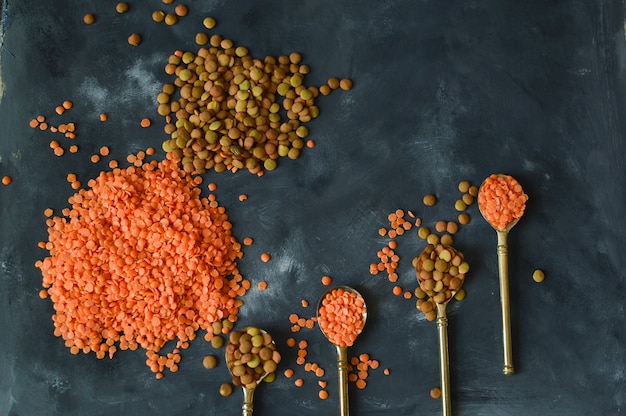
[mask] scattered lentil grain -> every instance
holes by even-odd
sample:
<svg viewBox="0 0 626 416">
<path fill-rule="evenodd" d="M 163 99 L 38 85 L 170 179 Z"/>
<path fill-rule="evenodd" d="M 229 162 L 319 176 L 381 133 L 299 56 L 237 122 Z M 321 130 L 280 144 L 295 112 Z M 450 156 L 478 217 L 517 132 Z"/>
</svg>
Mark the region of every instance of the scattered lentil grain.
<svg viewBox="0 0 626 416">
<path fill-rule="evenodd" d="M 177 16 L 182 17 L 187 16 L 188 12 L 188 7 L 184 4 L 178 4 L 175 8 L 175 12 Z"/>
<path fill-rule="evenodd" d="M 423 197 L 423 204 L 426 206 L 433 206 L 436 204 L 437 200 L 436 196 L 433 194 L 428 194 Z"/>
<path fill-rule="evenodd" d="M 142 36 L 136 33 L 132 33 L 128 38 L 128 43 L 133 46 L 138 46 L 142 41 Z"/>
<path fill-rule="evenodd" d="M 220 395 L 224 397 L 227 397 L 231 395 L 233 390 L 232 385 L 229 383 L 225 383 L 220 386 L 219 391 Z"/>
<path fill-rule="evenodd" d="M 128 4 L 124 2 L 121 2 L 116 5 L 116 12 L 121 14 L 126 12 L 129 10 L 129 6 Z"/>
<path fill-rule="evenodd" d="M 440 399 L 441 397 L 441 390 L 439 387 L 435 387 L 431 389 L 429 393 L 431 398 L 436 399 Z"/>
<path fill-rule="evenodd" d="M 203 19 L 203 24 L 207 29 L 211 29 L 215 27 L 217 23 L 215 18 L 211 17 L 207 17 Z"/>
</svg>

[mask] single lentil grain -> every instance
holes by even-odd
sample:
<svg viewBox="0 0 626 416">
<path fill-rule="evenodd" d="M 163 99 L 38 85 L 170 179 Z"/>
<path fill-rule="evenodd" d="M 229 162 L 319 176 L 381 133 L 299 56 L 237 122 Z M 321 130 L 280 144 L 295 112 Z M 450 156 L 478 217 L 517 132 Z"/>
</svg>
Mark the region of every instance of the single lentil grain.
<svg viewBox="0 0 626 416">
<path fill-rule="evenodd" d="M 428 194 L 423 197 L 423 204 L 426 206 L 433 206 L 436 204 L 437 200 L 436 196 L 433 194 Z"/>
<path fill-rule="evenodd" d="M 170 26 L 174 25 L 178 22 L 178 18 L 176 14 L 171 13 L 167 13 L 164 17 L 164 21 L 166 25 Z"/>
<path fill-rule="evenodd" d="M 439 387 L 435 387 L 431 389 L 429 393 L 431 398 L 436 399 L 442 398 L 441 397 L 441 390 Z"/>
<path fill-rule="evenodd" d="M 207 369 L 212 369 L 216 367 L 217 365 L 217 358 L 213 355 L 208 355 L 203 358 L 203 363 L 202 361 L 203 366 Z"/>
<path fill-rule="evenodd" d="M 215 27 L 217 23 L 215 18 L 211 17 L 207 17 L 203 19 L 203 24 L 207 29 L 211 29 Z"/>
<path fill-rule="evenodd" d="M 121 2 L 116 5 L 116 12 L 121 14 L 126 12 L 129 10 L 129 6 L 128 4 L 124 2 Z"/>
<path fill-rule="evenodd" d="M 155 22 L 159 23 L 163 22 L 165 18 L 165 14 L 163 11 L 159 10 L 155 10 L 152 14 L 152 20 Z"/>
<path fill-rule="evenodd" d="M 133 46 L 138 46 L 142 41 L 142 36 L 136 33 L 132 33 L 128 38 L 128 43 Z"/>
<path fill-rule="evenodd" d="M 220 386 L 219 391 L 220 395 L 224 397 L 227 397 L 231 395 L 233 390 L 232 385 L 229 383 L 225 383 Z"/>
<path fill-rule="evenodd" d="M 188 8 L 186 5 L 182 4 L 178 4 L 175 8 L 175 13 L 180 17 L 182 17 L 187 16 L 188 12 Z"/>
</svg>

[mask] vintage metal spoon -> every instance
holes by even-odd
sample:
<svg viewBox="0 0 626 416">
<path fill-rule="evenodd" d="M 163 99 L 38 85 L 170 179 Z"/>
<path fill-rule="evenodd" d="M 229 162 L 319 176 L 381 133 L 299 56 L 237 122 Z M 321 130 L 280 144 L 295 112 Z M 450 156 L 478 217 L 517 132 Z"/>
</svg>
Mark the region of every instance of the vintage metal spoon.
<svg viewBox="0 0 626 416">
<path fill-rule="evenodd" d="M 507 239 L 509 231 L 518 223 L 521 217 L 516 218 L 510 222 L 503 228 L 499 228 L 487 219 L 485 212 L 485 207 L 481 202 L 480 196 L 478 202 L 479 209 L 484 219 L 496 230 L 498 242 L 497 249 L 499 276 L 502 320 L 503 347 L 504 355 L 504 361 L 503 372 L 506 376 L 514 374 L 514 368 L 512 356 L 512 343 L 510 319 L 509 279 L 508 268 L 508 250 Z M 500 174 L 496 174 L 501 178 L 512 178 L 510 175 Z M 481 185 L 478 194 L 480 195 L 487 179 Z"/>
<path fill-rule="evenodd" d="M 255 390 L 258 385 L 262 382 L 265 377 L 269 375 L 269 373 L 264 371 L 259 373 L 253 384 L 255 386 L 243 385 L 241 386 L 243 391 L 244 399 L 242 407 L 242 416 L 253 416 L 253 399 Z M 228 369 L 230 373 L 234 376 L 233 370 L 238 363 L 234 356 L 233 356 L 226 351 L 226 360 Z M 250 327 L 246 327 L 238 331 L 243 333 L 247 331 Z M 264 330 L 260 329 L 261 333 L 268 333 Z M 273 340 L 271 344 L 274 344 Z"/>
<path fill-rule="evenodd" d="M 317 313 L 318 325 L 326 338 L 336 347 L 338 359 L 339 396 L 340 402 L 340 416 L 349 416 L 348 383 L 348 346 L 341 346 L 333 342 L 329 333 L 325 332 L 322 325 L 319 325 L 320 319 L 320 311 L 323 306 L 323 301 L 333 290 L 340 289 L 352 293 L 365 304 L 364 300 L 361 294 L 353 288 L 346 286 L 339 286 L 327 290 L 321 297 L 317 306 Z M 363 312 L 359 321 L 360 325 L 357 329 L 357 333 L 361 332 L 365 324 L 367 317 L 367 310 L 365 306 Z"/>
<path fill-rule="evenodd" d="M 444 291 L 438 293 L 430 298 L 436 305 L 437 316 L 436 321 L 438 334 L 440 373 L 442 409 L 442 416 L 451 416 L 451 403 L 450 384 L 449 361 L 448 338 L 447 330 L 448 322 L 446 311 L 446 307 L 460 289 L 464 279 L 459 279 L 460 283 L 457 284 L 454 289 L 448 288 Z M 416 270 L 418 277 L 418 282 L 421 282 L 420 273 L 423 269 L 423 262 L 419 262 Z M 445 245 L 445 249 L 454 255 L 458 252 L 451 247 Z M 429 249 L 428 245 L 424 252 Z"/>
</svg>

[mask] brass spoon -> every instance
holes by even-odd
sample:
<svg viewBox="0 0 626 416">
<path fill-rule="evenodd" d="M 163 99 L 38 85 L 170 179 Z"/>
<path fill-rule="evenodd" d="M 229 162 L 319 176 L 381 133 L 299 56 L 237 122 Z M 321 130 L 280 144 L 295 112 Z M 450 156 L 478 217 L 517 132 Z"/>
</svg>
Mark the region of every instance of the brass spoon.
<svg viewBox="0 0 626 416">
<path fill-rule="evenodd" d="M 262 382 L 264 378 L 271 373 L 264 372 L 254 381 L 254 387 L 249 387 L 245 385 L 241 386 L 243 391 L 244 397 L 242 408 L 242 416 L 253 416 L 253 398 L 256 387 Z M 234 367 L 236 366 L 237 362 L 232 355 L 226 352 L 226 360 L 228 369 L 230 373 L 234 376 L 233 371 Z M 245 327 L 237 332 L 245 333 L 251 327 Z M 261 333 L 267 333 L 267 331 L 260 329 Z M 273 340 L 271 344 L 275 344 Z"/>
<path fill-rule="evenodd" d="M 497 249 L 499 276 L 502 319 L 503 348 L 504 352 L 504 361 L 503 374 L 508 375 L 514 374 L 514 369 L 512 355 L 512 346 L 510 320 L 509 278 L 508 271 L 508 250 L 507 239 L 509 231 L 519 222 L 520 217 L 507 224 L 504 229 L 500 229 L 486 219 L 484 208 L 479 200 L 478 206 L 482 216 L 496 231 L 498 242 Z M 498 177 L 510 178 L 510 175 L 501 174 L 497 174 Z M 479 196 L 485 183 L 484 181 L 479 189 Z"/>
<path fill-rule="evenodd" d="M 448 320 L 446 313 L 446 308 L 448 304 L 454 297 L 461 287 L 462 283 L 455 290 L 451 290 L 448 299 L 442 302 L 436 302 L 433 296 L 430 297 L 436 305 L 437 315 L 436 321 L 438 334 L 440 374 L 442 409 L 442 416 L 451 416 L 451 410 L 450 378 L 449 369 L 448 333 L 447 335 Z M 446 249 L 454 253 L 457 251 L 448 246 Z M 421 269 L 421 263 L 418 270 L 418 283 L 420 282 L 419 277 L 419 273 Z"/>
<path fill-rule="evenodd" d="M 349 416 L 348 386 L 348 346 L 340 346 L 334 343 L 332 344 L 336 347 L 338 358 L 339 397 L 340 401 L 340 416 Z M 319 324 L 320 312 L 324 298 L 332 291 L 338 288 L 341 288 L 346 291 L 353 293 L 365 303 L 361 294 L 353 288 L 346 286 L 341 286 L 337 287 L 331 288 L 323 294 L 318 302 L 317 309 L 317 319 Z M 360 328 L 358 328 L 358 333 L 360 333 L 364 327 L 367 316 L 367 309 L 365 306 L 365 310 L 362 315 L 362 320 Z M 318 325 L 326 338 L 332 343 L 328 335 L 320 325 Z"/>
</svg>

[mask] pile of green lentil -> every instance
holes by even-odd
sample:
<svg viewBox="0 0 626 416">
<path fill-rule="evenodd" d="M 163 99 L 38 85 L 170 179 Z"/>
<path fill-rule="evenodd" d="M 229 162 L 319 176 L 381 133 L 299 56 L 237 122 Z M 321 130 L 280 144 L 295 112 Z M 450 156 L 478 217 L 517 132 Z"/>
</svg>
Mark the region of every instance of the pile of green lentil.
<svg viewBox="0 0 626 416">
<path fill-rule="evenodd" d="M 263 60 L 251 57 L 247 47 L 234 45 L 232 41 L 216 34 L 204 39 L 210 44 L 200 48 L 196 53 L 177 51 L 169 57 L 165 72 L 176 77 L 173 84 L 165 84 L 157 97 L 159 114 L 166 118 L 165 132 L 171 137 L 161 145 L 169 158 L 181 160 L 185 172 L 200 174 L 212 169 L 218 172 L 246 169 L 251 173 L 258 174 L 275 169 L 279 158 L 297 159 L 305 146 L 313 144 L 304 142 L 310 131 L 304 124 L 320 115 L 314 100 L 321 94 L 328 95 L 335 89 L 351 90 L 352 82 L 348 79 L 329 78 L 326 84 L 319 87 L 304 85 L 304 76 L 310 72 L 309 66 L 302 63 L 302 56 L 297 52 L 277 57 L 267 56 Z"/>
</svg>

